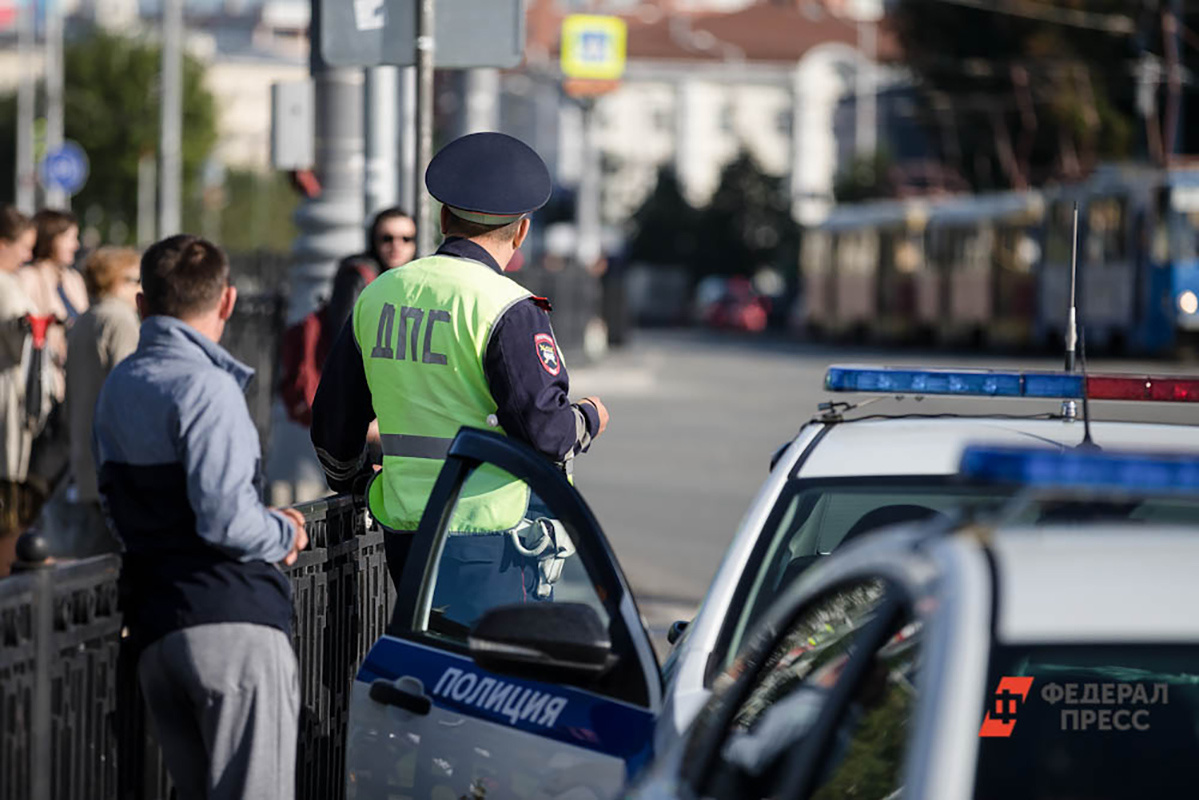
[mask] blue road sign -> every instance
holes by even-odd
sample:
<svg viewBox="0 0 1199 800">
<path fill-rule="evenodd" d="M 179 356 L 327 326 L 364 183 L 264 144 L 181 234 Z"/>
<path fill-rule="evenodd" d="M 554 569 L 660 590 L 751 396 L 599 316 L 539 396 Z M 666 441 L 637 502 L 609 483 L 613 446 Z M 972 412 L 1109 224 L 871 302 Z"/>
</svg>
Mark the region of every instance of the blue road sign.
<svg viewBox="0 0 1199 800">
<path fill-rule="evenodd" d="M 58 189 L 69 195 L 74 195 L 83 187 L 89 174 L 89 163 L 83 148 L 74 141 L 65 140 L 60 147 L 46 155 L 41 166 L 42 183 L 48 188 Z"/>
</svg>

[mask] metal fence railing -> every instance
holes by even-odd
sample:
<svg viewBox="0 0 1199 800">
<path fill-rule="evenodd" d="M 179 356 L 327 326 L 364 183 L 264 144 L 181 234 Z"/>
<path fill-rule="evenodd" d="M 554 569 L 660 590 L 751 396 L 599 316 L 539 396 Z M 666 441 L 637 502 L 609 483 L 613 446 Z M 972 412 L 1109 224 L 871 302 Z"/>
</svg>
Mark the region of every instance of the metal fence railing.
<svg viewBox="0 0 1199 800">
<path fill-rule="evenodd" d="M 133 661 L 122 639 L 117 587 L 120 559 L 112 555 L 57 564 L 23 562 L 24 570 L 0 582 L 0 788 L 0 800 L 170 800 L 170 784 L 157 746 L 148 732 Z M 306 516 L 311 545 L 286 571 L 293 586 L 293 641 L 300 668 L 301 713 L 297 773 L 298 798 L 343 798 L 345 736 L 350 690 L 357 665 L 384 628 L 395 598 L 385 565 L 382 532 L 366 530 L 364 511 L 347 496 L 296 506 Z"/>
</svg>

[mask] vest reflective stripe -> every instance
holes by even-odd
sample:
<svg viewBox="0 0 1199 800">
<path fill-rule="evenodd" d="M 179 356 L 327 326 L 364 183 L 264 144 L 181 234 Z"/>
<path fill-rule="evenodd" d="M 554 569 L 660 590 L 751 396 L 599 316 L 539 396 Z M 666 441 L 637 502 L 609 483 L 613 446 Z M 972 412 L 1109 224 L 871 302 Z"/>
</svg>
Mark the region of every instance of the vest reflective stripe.
<svg viewBox="0 0 1199 800">
<path fill-rule="evenodd" d="M 398 434 L 381 434 L 381 441 L 382 453 L 386 456 L 437 459 L 443 460 L 447 457 L 449 447 L 453 440 L 448 438 Z"/>
<path fill-rule="evenodd" d="M 378 420 L 384 456 L 382 474 L 367 498 L 372 515 L 388 528 L 404 531 L 416 529 L 453 437 L 465 426 L 505 433 L 501 427 L 489 424 L 497 410 L 482 366 L 494 324 L 510 306 L 532 295 L 516 283 L 477 261 L 434 255 L 384 273 L 363 290 L 353 312 L 353 327 Z M 487 464 L 470 475 L 459 496 L 450 530 L 469 532 L 508 530 L 520 523 L 528 504 L 528 487 Z"/>
</svg>

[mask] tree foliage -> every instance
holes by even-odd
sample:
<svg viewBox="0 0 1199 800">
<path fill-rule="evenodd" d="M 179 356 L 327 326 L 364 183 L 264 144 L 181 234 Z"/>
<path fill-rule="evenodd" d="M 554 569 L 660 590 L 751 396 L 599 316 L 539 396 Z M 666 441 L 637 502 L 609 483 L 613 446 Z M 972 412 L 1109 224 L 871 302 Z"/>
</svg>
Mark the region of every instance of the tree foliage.
<svg viewBox="0 0 1199 800">
<path fill-rule="evenodd" d="M 703 209 L 694 209 L 684 197 L 674 171 L 666 166 L 660 170 L 656 186 L 632 217 L 633 230 L 629 253 L 631 260 L 652 264 L 685 266 L 697 276 L 713 274 L 752 274 L 762 267 L 781 267 L 786 274 L 797 260 L 799 228 L 792 218 L 783 179 L 767 175 L 748 153 L 742 152 L 722 170 L 719 186 Z"/>
<path fill-rule="evenodd" d="M 1006 13 L 1003 3 L 988 9 L 919 0 L 896 0 L 893 19 L 906 64 L 914 71 L 924 89 L 924 119 L 942 155 L 977 189 L 1031 186 L 1052 178 L 1079 178 L 1101 160 L 1124 158 L 1151 150 L 1151 125 L 1138 115 L 1138 71 L 1146 57 L 1163 56 L 1160 0 L 1060 0 L 1052 6 L 1103 15 L 1095 18 L 1132 27 L 1136 33 L 1110 31 Z M 1159 109 L 1164 103 L 1164 90 L 1154 98 Z"/>
<path fill-rule="evenodd" d="M 137 216 L 137 165 L 141 155 L 157 153 L 159 136 L 161 51 L 158 44 L 97 32 L 86 39 L 69 44 L 65 51 L 65 75 L 64 108 L 66 136 L 78 142 L 90 156 L 91 172 L 88 182 L 73 202 L 81 211 L 97 206 L 105 212 L 101 230 L 119 220 L 130 226 Z M 183 63 L 182 136 L 183 195 L 187 198 L 195 197 L 201 166 L 217 141 L 215 101 L 203 84 L 203 65 L 187 56 Z"/>
<path fill-rule="evenodd" d="M 685 198 L 674 170 L 668 166 L 660 168 L 656 186 L 631 218 L 633 230 L 629 246 L 630 260 L 661 265 L 687 265 L 694 259 L 697 243 L 698 214 Z"/>
<path fill-rule="evenodd" d="M 142 154 L 157 154 L 159 141 L 159 94 L 160 48 L 154 43 L 97 32 L 83 39 L 67 43 L 64 53 L 64 136 L 81 144 L 89 159 L 90 171 L 87 183 L 72 200 L 73 208 L 98 227 L 104 240 L 120 230 L 132 231 L 136 222 L 137 196 L 137 163 Z M 203 85 L 203 66 L 193 58 L 184 57 L 182 149 L 184 217 L 188 227 L 196 227 L 199 210 L 198 189 L 200 168 L 217 141 L 215 100 Z M 11 154 L 0 158 L 0 200 L 12 201 L 16 129 L 15 96 L 0 97 L 0 153 Z"/>
<path fill-rule="evenodd" d="M 856 156 L 847 167 L 836 175 L 834 181 L 834 197 L 838 203 L 849 203 L 895 196 L 896 188 L 890 174 L 893 161 L 885 150 L 879 150 L 875 154 L 867 156 Z"/>
<path fill-rule="evenodd" d="M 297 233 L 293 218 L 301 199 L 282 173 L 257 173 L 249 171 L 238 170 L 227 173 L 224 190 L 225 202 L 220 212 L 219 243 L 231 252 L 246 252 L 258 250 L 285 252 L 290 249 Z"/>
<path fill-rule="evenodd" d="M 763 267 L 778 267 L 788 271 L 796 262 L 798 250 L 798 227 L 791 216 L 790 203 L 783 179 L 767 175 L 747 152 L 742 152 L 723 169 L 718 187 L 699 217 L 699 248 L 696 265 L 702 274 L 752 274 Z"/>
</svg>

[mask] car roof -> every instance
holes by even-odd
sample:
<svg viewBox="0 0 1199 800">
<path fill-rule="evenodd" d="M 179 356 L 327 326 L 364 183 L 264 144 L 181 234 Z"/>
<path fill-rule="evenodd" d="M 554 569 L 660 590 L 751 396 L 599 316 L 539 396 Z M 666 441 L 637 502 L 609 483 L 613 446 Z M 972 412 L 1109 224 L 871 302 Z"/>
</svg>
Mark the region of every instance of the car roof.
<svg viewBox="0 0 1199 800">
<path fill-rule="evenodd" d="M 1065 528 L 1052 526 L 1005 529 L 995 532 L 989 543 L 996 567 L 997 638 L 1003 643 L 1036 643 L 1041 642 L 1092 643 L 1199 641 L 1199 581 L 1195 581 L 1195 565 L 1199 563 L 1199 529 L 1109 524 Z"/>
<path fill-rule="evenodd" d="M 951 417 L 922 418 L 897 416 L 846 421 L 829 425 L 820 441 L 810 450 L 800 466 L 797 477 L 805 479 L 862 476 L 948 475 L 957 473 L 963 449 L 969 444 L 999 444 L 1035 447 L 1074 446 L 1081 442 L 1084 432 L 1083 422 L 1057 418 Z M 1096 421 L 1092 423 L 1092 437 L 1100 446 L 1123 449 L 1199 452 L 1199 426 Z"/>
</svg>

